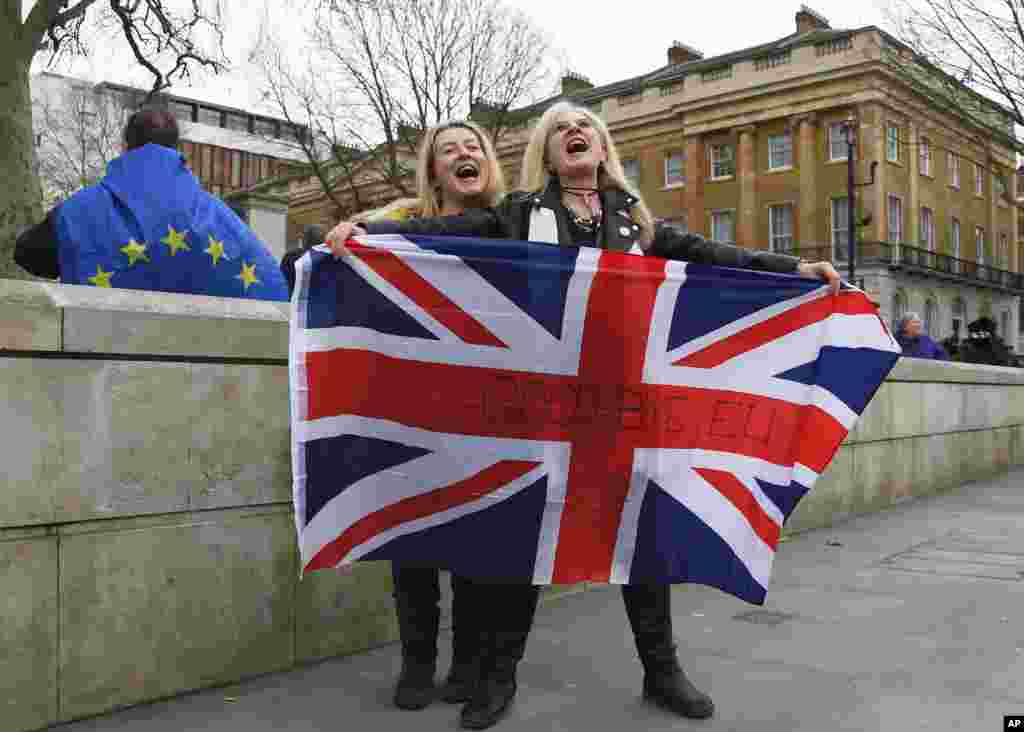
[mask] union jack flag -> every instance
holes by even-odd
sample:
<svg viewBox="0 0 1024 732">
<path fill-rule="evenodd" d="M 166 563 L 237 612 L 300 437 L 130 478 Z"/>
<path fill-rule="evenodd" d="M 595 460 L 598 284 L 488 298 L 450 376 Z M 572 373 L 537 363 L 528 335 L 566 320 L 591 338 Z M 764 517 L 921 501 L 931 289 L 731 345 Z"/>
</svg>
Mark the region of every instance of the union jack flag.
<svg viewBox="0 0 1024 732">
<path fill-rule="evenodd" d="M 349 241 L 350 255 L 337 260 L 316 248 L 298 261 L 291 330 L 292 435 L 295 513 L 304 573 L 358 560 L 388 559 L 441 566 L 466 576 L 537 583 L 608 582 L 692 582 L 712 585 L 751 603 L 763 603 L 782 526 L 801 497 L 812 487 L 899 356 L 899 348 L 864 292 L 846 287 L 834 296 L 819 282 L 791 276 L 690 264 L 631 254 L 472 238 L 375 236 Z"/>
</svg>

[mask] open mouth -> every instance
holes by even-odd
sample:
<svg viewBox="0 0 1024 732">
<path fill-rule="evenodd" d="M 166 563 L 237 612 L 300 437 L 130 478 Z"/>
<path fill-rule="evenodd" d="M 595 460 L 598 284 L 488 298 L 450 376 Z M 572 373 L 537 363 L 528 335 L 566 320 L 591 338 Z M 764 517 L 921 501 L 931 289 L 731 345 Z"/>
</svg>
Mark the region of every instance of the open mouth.
<svg viewBox="0 0 1024 732">
<path fill-rule="evenodd" d="M 589 148 L 589 144 L 582 138 L 573 138 L 567 143 L 566 148 L 567 152 L 572 154 L 577 153 L 586 152 Z"/>
<path fill-rule="evenodd" d="M 479 177 L 479 169 L 474 165 L 469 163 L 465 163 L 458 166 L 455 171 L 456 177 L 460 179 L 475 179 Z"/>
</svg>

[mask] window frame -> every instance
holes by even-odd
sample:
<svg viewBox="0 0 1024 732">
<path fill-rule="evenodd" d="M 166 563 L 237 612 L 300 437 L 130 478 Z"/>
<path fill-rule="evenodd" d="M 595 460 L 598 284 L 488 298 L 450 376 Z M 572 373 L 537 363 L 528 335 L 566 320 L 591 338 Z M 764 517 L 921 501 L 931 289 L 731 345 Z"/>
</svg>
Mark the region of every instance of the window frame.
<svg viewBox="0 0 1024 732">
<path fill-rule="evenodd" d="M 935 217 L 933 208 L 925 206 L 921 206 L 919 210 L 919 246 L 929 252 L 934 253 L 935 249 Z"/>
<path fill-rule="evenodd" d="M 781 133 L 768 136 L 768 161 L 767 170 L 771 171 L 788 170 L 793 168 L 794 157 L 793 152 L 793 137 L 791 133 L 785 131 Z M 782 151 L 784 160 L 783 164 L 779 165 L 773 165 L 773 153 L 778 151 L 773 149 L 773 142 L 780 140 L 784 141 L 784 146 Z"/>
<path fill-rule="evenodd" d="M 889 243 L 899 245 L 905 244 L 904 238 L 905 234 L 903 203 L 902 197 L 892 194 L 888 194 L 887 207 L 887 234 L 889 238 Z M 897 235 L 894 239 L 893 235 L 894 230 L 893 223 L 893 203 L 897 204 L 899 210 Z"/>
<path fill-rule="evenodd" d="M 901 163 L 900 129 L 899 125 L 889 122 L 886 127 L 886 158 L 888 162 Z"/>
<path fill-rule="evenodd" d="M 951 217 L 951 255 L 953 259 L 952 268 L 955 273 L 960 273 L 961 247 L 961 239 L 962 229 L 960 220 L 956 217 Z"/>
<path fill-rule="evenodd" d="M 671 150 L 665 153 L 663 161 L 663 179 L 664 189 L 676 188 L 685 186 L 686 180 L 686 154 L 685 150 Z M 670 161 L 678 155 L 680 164 L 679 175 L 679 179 L 675 181 L 670 180 Z"/>
<path fill-rule="evenodd" d="M 735 244 L 736 232 L 736 209 L 715 209 L 710 211 L 710 216 L 709 229 L 712 240 L 721 243 Z M 728 239 L 716 236 L 716 217 L 720 217 L 726 215 L 728 216 L 730 221 L 731 235 Z"/>
<path fill-rule="evenodd" d="M 830 203 L 829 220 L 830 226 L 830 242 L 832 247 L 833 261 L 840 261 L 844 262 L 848 261 L 849 240 L 850 232 L 849 198 L 844 196 L 830 198 Z M 846 219 L 845 228 L 837 228 L 836 223 L 836 219 L 837 205 L 842 201 Z M 845 232 L 846 237 L 845 241 L 837 242 L 837 234 L 841 234 Z"/>
<path fill-rule="evenodd" d="M 975 262 L 980 266 L 985 266 L 985 228 L 977 225 L 975 228 Z"/>
<path fill-rule="evenodd" d="M 736 167 L 735 151 L 733 143 L 716 143 L 710 145 L 708 149 L 709 163 L 709 180 L 714 181 L 731 179 L 735 177 Z M 731 172 L 724 174 L 716 175 L 716 165 L 723 161 L 716 161 L 716 151 L 725 149 L 729 150 L 729 161 L 731 164 Z"/>
<path fill-rule="evenodd" d="M 792 202 L 783 202 L 781 203 L 768 205 L 769 232 L 769 250 L 773 252 L 782 253 L 789 253 L 794 250 L 795 242 L 794 231 L 795 211 L 795 207 Z M 775 218 L 774 213 L 777 211 L 788 211 L 788 233 L 780 233 L 775 230 Z M 780 247 L 776 245 L 776 240 L 788 240 L 788 246 Z"/>
<path fill-rule="evenodd" d="M 630 158 L 622 158 L 620 161 L 623 169 L 623 173 L 627 181 L 635 187 L 639 188 L 641 175 L 641 169 L 640 160 L 637 156 Z M 635 178 L 630 176 L 628 169 L 630 163 L 635 164 L 636 172 Z"/>
<path fill-rule="evenodd" d="M 833 162 L 848 161 L 850 147 L 846 138 L 845 129 L 847 122 L 835 122 L 828 125 L 828 161 Z M 834 130 L 838 130 L 841 136 L 841 145 L 846 149 L 841 157 L 835 155 L 835 145 L 836 141 L 833 135 Z"/>
<path fill-rule="evenodd" d="M 984 197 L 984 182 L 983 175 L 984 171 L 982 165 L 978 163 L 974 163 L 975 175 L 975 182 L 974 193 L 976 197 Z"/>
<path fill-rule="evenodd" d="M 950 171 L 950 186 L 955 189 L 959 190 L 961 188 L 960 165 L 960 158 L 956 153 L 950 152 L 947 155 L 947 160 Z"/>
<path fill-rule="evenodd" d="M 920 176 L 932 177 L 932 165 L 931 142 L 929 138 L 923 136 L 919 138 L 919 162 L 918 171 Z"/>
</svg>

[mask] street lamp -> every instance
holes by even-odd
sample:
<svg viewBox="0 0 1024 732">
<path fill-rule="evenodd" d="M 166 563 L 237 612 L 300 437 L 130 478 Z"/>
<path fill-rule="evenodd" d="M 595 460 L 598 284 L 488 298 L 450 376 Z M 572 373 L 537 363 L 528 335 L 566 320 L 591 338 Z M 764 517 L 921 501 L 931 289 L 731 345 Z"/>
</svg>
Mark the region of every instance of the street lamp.
<svg viewBox="0 0 1024 732">
<path fill-rule="evenodd" d="M 872 161 L 870 169 L 871 176 L 869 182 L 855 183 L 856 119 L 848 118 L 844 124 L 845 138 L 848 146 L 847 153 L 847 186 L 848 218 L 848 278 L 850 283 L 856 286 L 856 267 L 855 260 L 857 249 L 857 229 L 855 192 L 857 187 L 875 184 L 875 177 L 878 161 Z M 865 217 L 865 226 L 871 217 Z"/>
</svg>

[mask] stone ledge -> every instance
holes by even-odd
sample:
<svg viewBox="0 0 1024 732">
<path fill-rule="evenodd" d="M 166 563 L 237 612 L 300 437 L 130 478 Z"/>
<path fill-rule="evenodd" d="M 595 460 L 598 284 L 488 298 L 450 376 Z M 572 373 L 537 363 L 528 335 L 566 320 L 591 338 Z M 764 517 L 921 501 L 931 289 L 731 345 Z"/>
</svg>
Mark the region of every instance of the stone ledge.
<svg viewBox="0 0 1024 732">
<path fill-rule="evenodd" d="M 944 362 L 925 359 L 907 358 L 900 358 L 885 381 L 902 381 L 944 383 L 986 384 L 1024 384 L 1024 370 L 1019 368 L 955 362 Z"/>
<path fill-rule="evenodd" d="M 102 289 L 78 285 L 0 280 L 0 348 L 27 351 L 61 351 L 73 353 L 221 358 L 287 359 L 290 303 L 120 289 Z"/>
</svg>

